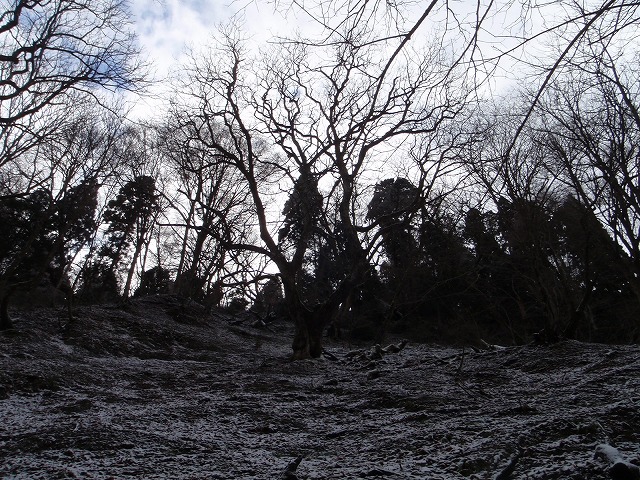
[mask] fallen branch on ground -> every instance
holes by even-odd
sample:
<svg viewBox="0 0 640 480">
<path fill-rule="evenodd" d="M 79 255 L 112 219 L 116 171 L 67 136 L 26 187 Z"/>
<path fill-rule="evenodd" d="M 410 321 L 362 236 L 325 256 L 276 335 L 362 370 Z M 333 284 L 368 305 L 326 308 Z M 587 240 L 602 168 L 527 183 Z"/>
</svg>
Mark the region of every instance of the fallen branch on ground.
<svg viewBox="0 0 640 480">
<path fill-rule="evenodd" d="M 380 360 L 386 354 L 393 354 L 398 353 L 404 349 L 408 343 L 408 340 L 403 340 L 396 344 L 391 344 L 385 347 L 382 347 L 378 344 L 374 345 L 368 350 L 356 350 L 345 353 L 345 358 L 352 360 Z"/>
<path fill-rule="evenodd" d="M 622 455 L 618 449 L 608 444 L 601 444 L 596 447 L 595 453 L 595 457 L 608 461 L 611 466 L 609 469 L 609 474 L 613 480 L 640 480 L 640 467 L 630 462 Z"/>
<path fill-rule="evenodd" d="M 514 472 L 518 462 L 521 457 L 523 452 L 520 449 L 516 454 L 512 456 L 508 463 L 494 478 L 494 480 L 508 480 Z"/>
<path fill-rule="evenodd" d="M 297 480 L 298 478 L 295 473 L 297 469 L 303 458 L 303 456 L 301 455 L 295 459 L 287 465 L 281 476 L 281 480 Z"/>
</svg>

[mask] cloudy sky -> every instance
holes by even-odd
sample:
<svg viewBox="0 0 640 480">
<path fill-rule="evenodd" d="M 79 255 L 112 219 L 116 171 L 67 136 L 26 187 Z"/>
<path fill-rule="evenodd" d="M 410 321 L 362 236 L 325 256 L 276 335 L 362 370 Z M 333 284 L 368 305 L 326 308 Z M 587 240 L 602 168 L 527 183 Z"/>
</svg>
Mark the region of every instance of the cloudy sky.
<svg viewBox="0 0 640 480">
<path fill-rule="evenodd" d="M 224 24 L 234 19 L 240 23 L 245 31 L 257 42 L 263 42 L 284 30 L 287 24 L 281 15 L 273 11 L 273 7 L 261 0 L 131 0 L 130 7 L 144 60 L 150 62 L 156 78 L 161 83 L 153 91 L 162 93 L 163 88 L 167 89 L 167 82 L 161 81 L 172 76 L 172 70 L 182 63 L 186 49 L 192 47 L 197 48 L 207 43 L 218 25 Z M 136 109 L 143 112 L 153 109 L 155 101 L 144 98 Z"/>
<path fill-rule="evenodd" d="M 155 77 L 160 83 L 152 90 L 163 99 L 170 84 L 164 80 L 172 78 L 172 69 L 177 69 L 185 60 L 185 52 L 190 47 L 198 48 L 209 43 L 210 37 L 219 25 L 227 23 L 233 18 L 257 45 L 261 45 L 274 36 L 285 35 L 292 32 L 295 25 L 308 23 L 308 18 L 296 18 L 290 10 L 288 19 L 283 18 L 283 14 L 274 11 L 273 1 L 264 0 L 130 0 L 130 7 L 144 60 L 152 64 Z M 517 18 L 519 14 L 502 9 L 490 18 L 489 30 L 495 33 L 500 31 L 507 17 Z M 158 100 L 142 99 L 136 110 L 143 113 L 154 110 Z M 465 11 L 473 17 L 476 3 L 465 0 L 460 0 L 456 5 L 457 10 Z M 418 0 L 413 6 L 421 10 L 424 4 Z"/>
<path fill-rule="evenodd" d="M 149 54 L 153 60 L 160 61 L 163 67 L 167 67 L 172 59 L 178 58 L 187 43 L 201 41 L 214 26 L 229 17 L 229 9 L 220 0 L 132 0 L 131 5 L 137 32 L 145 54 Z"/>
<path fill-rule="evenodd" d="M 166 74 L 184 53 L 185 47 L 203 45 L 218 25 L 226 23 L 232 18 L 238 18 L 246 30 L 253 36 L 266 38 L 278 32 L 283 26 L 282 18 L 273 12 L 273 8 L 263 2 L 247 0 L 131 0 L 131 7 L 138 36 L 145 56 L 154 62 L 160 75 Z"/>
</svg>

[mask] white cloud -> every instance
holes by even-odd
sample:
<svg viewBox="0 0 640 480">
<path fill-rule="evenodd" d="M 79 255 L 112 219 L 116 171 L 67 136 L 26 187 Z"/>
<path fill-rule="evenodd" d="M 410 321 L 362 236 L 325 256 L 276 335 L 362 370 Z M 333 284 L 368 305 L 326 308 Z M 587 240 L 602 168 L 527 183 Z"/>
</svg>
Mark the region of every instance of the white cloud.
<svg viewBox="0 0 640 480">
<path fill-rule="evenodd" d="M 263 43 L 273 36 L 282 33 L 291 27 L 282 16 L 273 10 L 273 6 L 263 2 L 253 2 L 243 3 L 236 1 L 229 3 L 225 0 L 132 0 L 131 8 L 144 57 L 155 63 L 160 73 L 167 74 L 172 64 L 179 60 L 189 46 L 197 47 L 206 43 L 218 26 L 227 22 L 235 15 L 239 17 L 247 35 L 257 42 Z"/>
<path fill-rule="evenodd" d="M 191 47 L 197 48 L 208 43 L 219 25 L 226 23 L 235 15 L 240 21 L 247 36 L 259 46 L 275 35 L 280 35 L 291 29 L 292 24 L 288 24 L 279 13 L 274 12 L 273 5 L 258 1 L 242 0 L 131 0 L 130 7 L 136 32 L 138 37 L 143 60 L 151 64 L 159 84 L 154 90 L 158 92 L 169 87 L 166 80 L 170 79 L 173 70 L 185 61 L 186 51 Z M 157 107 L 158 100 L 143 99 L 137 109 L 141 114 Z"/>
<path fill-rule="evenodd" d="M 189 43 L 197 43 L 203 41 L 217 24 L 223 22 L 229 14 L 220 1 L 192 0 L 188 1 L 170 0 L 134 0 L 131 4 L 132 11 L 144 58 L 152 62 L 157 69 L 160 76 L 165 76 L 169 71 L 171 66 L 180 59 Z"/>
</svg>

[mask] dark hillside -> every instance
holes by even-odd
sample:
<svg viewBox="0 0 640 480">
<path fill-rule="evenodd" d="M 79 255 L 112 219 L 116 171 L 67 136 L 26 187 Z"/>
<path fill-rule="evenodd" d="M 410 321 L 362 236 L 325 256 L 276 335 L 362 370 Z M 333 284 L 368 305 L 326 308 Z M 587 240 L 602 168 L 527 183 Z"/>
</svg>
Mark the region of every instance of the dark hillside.
<svg viewBox="0 0 640 480">
<path fill-rule="evenodd" d="M 411 343 L 397 353 L 330 342 L 325 348 L 336 358 L 288 362 L 292 326 L 277 321 L 266 329 L 251 327 L 251 318 L 232 317 L 220 312 L 208 316 L 198 304 L 182 305 L 172 297 L 139 298 L 123 308 L 108 306 L 79 308 L 75 324 L 61 327 L 59 310 L 48 309 L 14 312 L 16 330 L 0 333 L 0 475 L 4 478 L 43 479 L 68 478 L 128 478 L 251 479 L 294 478 L 283 473 L 295 458 L 303 456 L 295 474 L 302 479 L 385 478 L 446 479 L 607 479 L 612 461 L 618 459 L 616 478 L 637 478 L 640 455 L 640 347 L 563 342 L 550 346 L 514 347 L 480 351 Z"/>
</svg>

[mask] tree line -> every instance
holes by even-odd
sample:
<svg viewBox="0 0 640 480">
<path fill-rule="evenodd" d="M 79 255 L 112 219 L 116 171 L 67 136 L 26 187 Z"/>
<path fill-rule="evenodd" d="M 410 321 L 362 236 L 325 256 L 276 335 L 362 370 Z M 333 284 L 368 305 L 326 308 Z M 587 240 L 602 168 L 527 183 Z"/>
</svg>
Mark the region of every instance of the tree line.
<svg viewBox="0 0 640 480">
<path fill-rule="evenodd" d="M 640 304 L 639 76 L 633 42 L 637 6 L 614 2 L 572 7 L 543 31 L 552 41 L 544 60 L 529 61 L 531 82 L 507 95 L 494 95 L 496 74 L 519 51 L 524 56 L 539 33 L 521 37 L 488 55 L 486 22 L 518 6 L 524 32 L 544 7 L 524 2 L 478 4 L 475 12 L 456 12 L 434 1 L 418 12 L 413 4 L 380 5 L 356 1 L 308 13 L 315 27 L 308 37 L 281 38 L 256 54 L 236 26 L 221 27 L 208 47 L 195 52 L 181 69 L 163 113 L 133 123 L 118 99 L 120 92 L 142 88 L 146 82 L 123 1 L 15 1 L 2 12 L 0 70 L 0 215 L 5 232 L 0 241 L 0 327 L 11 328 L 10 301 L 17 294 L 50 284 L 83 303 L 125 300 L 131 296 L 168 292 L 204 303 L 286 316 L 295 324 L 294 358 L 320 356 L 324 331 L 372 340 L 394 331 L 425 340 L 468 341 L 479 338 L 515 343 L 573 338 L 590 341 L 621 342 L 638 341 Z"/>
</svg>

